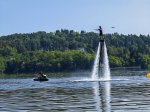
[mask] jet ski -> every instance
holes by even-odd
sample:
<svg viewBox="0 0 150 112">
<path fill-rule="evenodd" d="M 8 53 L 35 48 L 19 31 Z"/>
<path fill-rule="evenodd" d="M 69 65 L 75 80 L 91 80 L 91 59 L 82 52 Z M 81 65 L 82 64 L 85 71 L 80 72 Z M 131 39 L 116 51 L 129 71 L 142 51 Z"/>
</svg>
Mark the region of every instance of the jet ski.
<svg viewBox="0 0 150 112">
<path fill-rule="evenodd" d="M 41 72 L 39 73 L 37 78 L 33 79 L 35 81 L 48 81 L 48 79 L 46 75 Z"/>
</svg>

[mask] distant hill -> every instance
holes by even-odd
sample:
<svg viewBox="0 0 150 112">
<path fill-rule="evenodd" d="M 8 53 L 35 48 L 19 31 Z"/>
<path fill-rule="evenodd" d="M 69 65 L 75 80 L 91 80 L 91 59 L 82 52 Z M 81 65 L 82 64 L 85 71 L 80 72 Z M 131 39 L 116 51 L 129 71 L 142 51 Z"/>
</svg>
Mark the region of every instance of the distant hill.
<svg viewBox="0 0 150 112">
<path fill-rule="evenodd" d="M 69 71 L 82 69 L 84 70 L 92 68 L 95 53 L 98 45 L 99 39 L 98 34 L 93 32 L 87 32 L 83 31 L 79 32 L 76 32 L 72 30 L 61 29 L 54 32 L 47 33 L 43 31 L 41 31 L 34 33 L 18 34 L 14 34 L 6 36 L 0 36 L 0 71 L 7 73 L 26 73 L 42 71 L 48 72 Z M 111 67 L 134 66 L 140 66 L 145 69 L 150 68 L 150 36 L 140 35 L 141 36 L 133 35 L 126 35 L 115 33 L 113 34 L 105 34 L 106 46 L 107 44 L 109 58 Z"/>
</svg>

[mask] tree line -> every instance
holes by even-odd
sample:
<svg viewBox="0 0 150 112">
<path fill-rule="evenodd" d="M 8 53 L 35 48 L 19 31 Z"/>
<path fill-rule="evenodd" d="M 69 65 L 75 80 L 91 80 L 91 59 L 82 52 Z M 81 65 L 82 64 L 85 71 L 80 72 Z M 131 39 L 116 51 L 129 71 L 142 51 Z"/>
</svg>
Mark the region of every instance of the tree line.
<svg viewBox="0 0 150 112">
<path fill-rule="evenodd" d="M 14 34 L 0 37 L 0 71 L 6 73 L 31 73 L 41 71 L 50 72 L 67 71 L 80 70 L 84 70 L 91 69 L 92 67 L 99 40 L 98 34 L 93 32 L 84 32 L 86 31 L 77 32 L 72 30 L 62 29 L 60 30 L 56 30 L 55 32 L 51 32 L 47 33 L 43 31 L 33 33 L 19 34 Z M 150 35 L 126 35 L 115 33 L 113 34 L 105 34 L 105 39 L 108 51 L 108 54 L 110 63 L 110 67 L 139 66 L 144 69 L 150 69 Z"/>
</svg>

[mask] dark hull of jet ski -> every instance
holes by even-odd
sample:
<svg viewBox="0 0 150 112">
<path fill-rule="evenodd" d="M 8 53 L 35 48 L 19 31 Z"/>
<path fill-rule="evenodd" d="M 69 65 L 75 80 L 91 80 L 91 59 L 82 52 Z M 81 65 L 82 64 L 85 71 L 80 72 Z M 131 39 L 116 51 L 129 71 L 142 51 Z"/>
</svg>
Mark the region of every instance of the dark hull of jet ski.
<svg viewBox="0 0 150 112">
<path fill-rule="evenodd" d="M 48 81 L 48 79 L 46 78 L 40 79 L 42 78 L 36 78 L 32 80 L 37 81 Z"/>
</svg>

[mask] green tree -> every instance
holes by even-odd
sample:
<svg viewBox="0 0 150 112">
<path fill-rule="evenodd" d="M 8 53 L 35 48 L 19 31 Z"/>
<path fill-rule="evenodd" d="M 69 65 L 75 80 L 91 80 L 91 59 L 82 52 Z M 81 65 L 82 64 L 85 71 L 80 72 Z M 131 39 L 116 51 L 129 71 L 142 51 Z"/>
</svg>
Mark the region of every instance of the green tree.
<svg viewBox="0 0 150 112">
<path fill-rule="evenodd" d="M 2 57 L 0 57 L 0 70 L 2 74 L 5 69 L 5 65 L 4 58 Z"/>
</svg>

